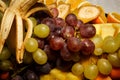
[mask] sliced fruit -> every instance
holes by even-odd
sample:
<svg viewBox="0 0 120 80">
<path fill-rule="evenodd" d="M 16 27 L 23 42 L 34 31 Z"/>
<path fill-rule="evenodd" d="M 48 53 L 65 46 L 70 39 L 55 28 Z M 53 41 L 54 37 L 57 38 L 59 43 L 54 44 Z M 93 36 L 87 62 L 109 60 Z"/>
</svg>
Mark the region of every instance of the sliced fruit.
<svg viewBox="0 0 120 80">
<path fill-rule="evenodd" d="M 82 6 L 92 5 L 89 1 L 83 0 L 84 1 L 80 2 L 77 8 L 80 8 Z"/>
<path fill-rule="evenodd" d="M 88 5 L 86 6 L 81 6 L 78 12 L 78 19 L 82 20 L 85 24 L 86 23 L 93 20 L 99 16 L 100 14 L 100 9 L 96 6 L 92 5 Z"/>
<path fill-rule="evenodd" d="M 66 15 L 70 12 L 70 5 L 66 4 L 60 4 L 60 6 L 59 4 L 57 8 L 59 12 L 58 18 L 59 17 L 65 19 Z"/>
<path fill-rule="evenodd" d="M 105 15 L 104 9 L 100 6 L 97 5 L 97 6 L 100 10 L 101 13 L 100 14 L 97 18 L 92 21 L 93 24 L 96 24 L 107 23 L 107 17 Z"/>
<path fill-rule="evenodd" d="M 115 12 L 111 12 L 109 13 L 108 14 L 107 19 L 108 23 L 120 23 L 120 14 Z"/>
<path fill-rule="evenodd" d="M 117 35 L 119 31 L 120 33 L 120 28 L 119 30 L 120 24 L 108 23 L 106 24 L 94 24 L 94 25 L 96 29 L 96 34 L 101 35 L 101 36 L 103 39 L 108 36 L 116 36 L 116 33 Z"/>
<path fill-rule="evenodd" d="M 81 2 L 85 1 L 86 0 L 67 0 L 64 2 L 71 5 L 71 7 L 70 11 L 74 11 L 78 6 Z"/>
</svg>

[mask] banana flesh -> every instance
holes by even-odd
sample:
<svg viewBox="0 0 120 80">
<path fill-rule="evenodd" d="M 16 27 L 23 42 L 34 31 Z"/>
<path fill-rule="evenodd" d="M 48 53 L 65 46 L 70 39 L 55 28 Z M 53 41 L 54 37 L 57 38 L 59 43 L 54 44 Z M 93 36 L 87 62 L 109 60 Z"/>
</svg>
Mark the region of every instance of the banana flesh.
<svg viewBox="0 0 120 80">
<path fill-rule="evenodd" d="M 11 0 L 11 1 L 8 8 L 6 8 L 2 19 L 0 30 L 0 54 L 4 46 L 5 42 L 8 44 L 8 48 L 10 48 L 11 52 L 16 53 L 16 59 L 18 63 L 22 63 L 23 59 L 24 51 L 24 45 L 26 40 L 32 36 L 33 27 L 33 23 L 32 22 L 28 17 L 32 14 L 36 12 L 41 11 L 46 12 L 49 16 L 53 16 L 52 15 L 49 10 L 44 4 L 39 2 L 39 3 L 38 2 L 38 0 L 19 0 L 21 1 L 17 0 Z M 25 38 L 23 38 L 23 33 L 24 25 L 23 21 L 25 21 L 27 24 L 27 32 Z M 41 4 L 42 5 L 34 6 L 34 5 L 36 4 Z"/>
</svg>

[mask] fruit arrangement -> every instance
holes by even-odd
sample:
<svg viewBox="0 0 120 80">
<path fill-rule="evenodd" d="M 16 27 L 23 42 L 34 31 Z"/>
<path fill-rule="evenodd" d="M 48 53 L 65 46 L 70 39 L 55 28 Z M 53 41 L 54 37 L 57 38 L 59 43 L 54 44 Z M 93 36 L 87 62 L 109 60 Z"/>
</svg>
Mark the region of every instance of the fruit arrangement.
<svg viewBox="0 0 120 80">
<path fill-rule="evenodd" d="M 120 80 L 120 21 L 120 14 L 115 12 L 105 13 L 105 10 L 99 5 L 95 5 L 85 0 L 25 0 L 27 1 L 21 0 L 1 0 L 0 3 L 0 61 L 0 80 L 116 80 Z"/>
</svg>

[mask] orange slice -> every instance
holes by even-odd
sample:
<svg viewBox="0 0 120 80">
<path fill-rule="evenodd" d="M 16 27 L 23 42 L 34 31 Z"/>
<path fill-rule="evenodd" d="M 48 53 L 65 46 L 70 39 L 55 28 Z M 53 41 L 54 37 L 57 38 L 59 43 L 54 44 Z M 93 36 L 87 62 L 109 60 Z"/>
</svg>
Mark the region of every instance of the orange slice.
<svg viewBox="0 0 120 80">
<path fill-rule="evenodd" d="M 107 23 L 107 16 L 106 18 L 104 10 L 101 6 L 97 6 L 100 10 L 101 13 L 100 14 L 97 18 L 92 21 L 92 23 L 96 24 Z"/>
<path fill-rule="evenodd" d="M 71 7 L 70 11 L 74 11 L 78 6 L 81 2 L 85 1 L 86 0 L 67 0 L 64 2 L 71 5 Z"/>
<path fill-rule="evenodd" d="M 120 14 L 119 14 L 115 12 L 112 12 L 108 13 L 107 19 L 108 23 L 120 23 Z"/>
<path fill-rule="evenodd" d="M 78 19 L 82 20 L 85 24 L 86 23 L 91 21 L 98 17 L 100 14 L 100 9 L 96 6 L 92 5 L 88 5 L 86 6 L 81 6 L 78 12 Z"/>
<path fill-rule="evenodd" d="M 56 2 L 56 0 L 44 0 L 44 4 L 48 5 L 52 4 Z"/>
</svg>

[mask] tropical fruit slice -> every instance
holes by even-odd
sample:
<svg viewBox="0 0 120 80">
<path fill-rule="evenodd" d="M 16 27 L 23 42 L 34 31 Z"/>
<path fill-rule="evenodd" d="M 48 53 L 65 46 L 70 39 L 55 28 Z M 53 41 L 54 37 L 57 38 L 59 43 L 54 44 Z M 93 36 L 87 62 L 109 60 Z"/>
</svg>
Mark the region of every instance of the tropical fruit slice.
<svg viewBox="0 0 120 80">
<path fill-rule="evenodd" d="M 86 23 L 93 20 L 99 16 L 100 14 L 100 10 L 97 6 L 93 5 L 86 5 L 88 6 L 84 6 L 80 7 L 80 8 L 78 12 L 78 19 L 82 20 L 85 24 Z"/>
</svg>

